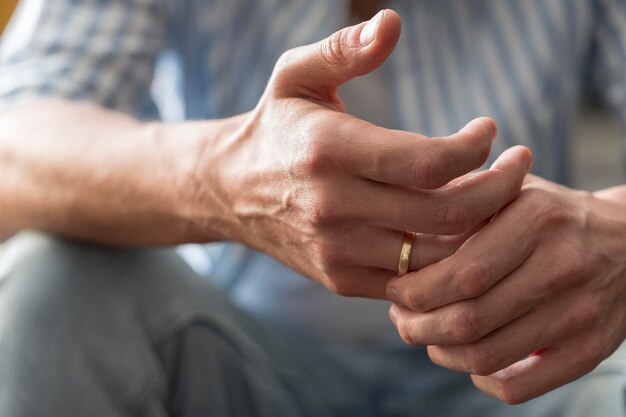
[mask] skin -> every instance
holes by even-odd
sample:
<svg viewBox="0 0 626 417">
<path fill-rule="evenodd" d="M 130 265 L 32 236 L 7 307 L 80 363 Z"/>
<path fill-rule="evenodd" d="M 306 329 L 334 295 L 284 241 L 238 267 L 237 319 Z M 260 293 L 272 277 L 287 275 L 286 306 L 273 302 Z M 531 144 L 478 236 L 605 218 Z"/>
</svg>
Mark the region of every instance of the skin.
<svg viewBox="0 0 626 417">
<path fill-rule="evenodd" d="M 427 345 L 430 358 L 441 366 L 471 374 L 475 385 L 484 391 L 511 404 L 524 402 L 585 375 L 618 348 L 626 336 L 626 187 L 618 187 L 594 193 L 573 190 L 530 175 L 519 197 L 494 217 L 486 226 L 473 236 L 453 255 L 446 259 L 389 282 L 388 293 L 395 303 L 390 310 L 390 316 L 405 341 L 413 345 Z"/>
</svg>

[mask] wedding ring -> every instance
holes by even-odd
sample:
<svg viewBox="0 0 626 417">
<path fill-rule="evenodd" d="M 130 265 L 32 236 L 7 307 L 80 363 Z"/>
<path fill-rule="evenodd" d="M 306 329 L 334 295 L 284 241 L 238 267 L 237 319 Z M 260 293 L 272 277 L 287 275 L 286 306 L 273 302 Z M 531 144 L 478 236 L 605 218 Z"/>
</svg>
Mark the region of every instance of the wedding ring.
<svg viewBox="0 0 626 417">
<path fill-rule="evenodd" d="M 409 268 L 410 261 L 412 249 L 415 241 L 416 234 L 415 232 L 406 231 L 404 234 L 403 242 L 400 254 L 400 259 L 399 259 L 397 275 L 401 277 L 407 273 Z"/>
</svg>

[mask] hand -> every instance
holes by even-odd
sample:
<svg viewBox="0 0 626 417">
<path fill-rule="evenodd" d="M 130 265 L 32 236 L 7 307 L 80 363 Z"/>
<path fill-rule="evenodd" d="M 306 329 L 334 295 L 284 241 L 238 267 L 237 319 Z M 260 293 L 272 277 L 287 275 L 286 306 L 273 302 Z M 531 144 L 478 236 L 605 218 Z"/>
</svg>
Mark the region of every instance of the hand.
<svg viewBox="0 0 626 417">
<path fill-rule="evenodd" d="M 220 154 L 200 170 L 216 180 L 209 184 L 211 193 L 220 195 L 224 208 L 223 235 L 261 250 L 342 295 L 385 298 L 385 283 L 396 272 L 403 232 L 409 230 L 424 233 L 417 238 L 421 249 L 411 260 L 411 268 L 416 269 L 453 253 L 476 225 L 490 217 L 518 195 L 532 157 L 527 149 L 519 147 L 504 153 L 496 164 L 498 169 L 472 174 L 466 174 L 484 164 L 496 131 L 493 120 L 482 118 L 471 122 L 458 133 L 446 138 L 428 138 L 421 135 L 381 128 L 346 114 L 336 88 L 352 78 L 372 71 L 381 65 L 394 48 L 400 33 L 399 16 L 388 9 L 378 14 L 366 28 L 364 23 L 340 31 L 318 43 L 288 51 L 279 60 L 266 90 L 256 109 L 246 116 L 236 134 L 218 147 Z M 215 228 L 215 220 L 203 218 L 200 208 L 195 221 Z"/>
<path fill-rule="evenodd" d="M 390 309 L 390 315 L 405 342 L 417 345 L 429 345 L 428 352 L 434 363 L 455 370 L 470 373 L 475 385 L 484 391 L 509 403 L 523 402 L 570 382 L 591 371 L 620 345 L 626 336 L 626 212 L 623 198 L 619 204 L 607 198 L 607 194 L 591 194 L 566 188 L 529 175 L 519 197 L 494 217 L 489 224 L 469 239 L 455 254 L 444 260 L 390 282 L 388 292 L 396 304 Z"/>
</svg>

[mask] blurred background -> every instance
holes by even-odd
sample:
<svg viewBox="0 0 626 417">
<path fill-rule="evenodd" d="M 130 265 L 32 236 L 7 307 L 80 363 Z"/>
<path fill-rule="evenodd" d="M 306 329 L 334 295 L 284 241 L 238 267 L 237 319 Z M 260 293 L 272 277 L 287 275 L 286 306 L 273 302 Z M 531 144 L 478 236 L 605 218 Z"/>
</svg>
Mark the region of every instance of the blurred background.
<svg viewBox="0 0 626 417">
<path fill-rule="evenodd" d="M 612 116 L 596 103 L 588 103 L 585 107 L 578 124 L 576 143 L 571 156 L 572 162 L 570 166 L 574 167 L 573 185 L 577 188 L 589 190 L 595 190 L 609 186 L 626 183 L 626 155 L 624 148 L 626 136 Z M 0 0 L 0 39 L 14 9 L 19 0 Z"/>
<path fill-rule="evenodd" d="M 573 160 L 571 167 L 575 167 L 573 173 L 573 185 L 577 188 L 589 190 L 594 190 L 620 184 L 626 183 L 626 178 L 624 145 L 626 137 L 625 133 L 620 128 L 615 118 L 599 105 L 595 103 L 588 103 L 584 110 L 578 123 L 575 147 L 571 156 Z"/>
</svg>

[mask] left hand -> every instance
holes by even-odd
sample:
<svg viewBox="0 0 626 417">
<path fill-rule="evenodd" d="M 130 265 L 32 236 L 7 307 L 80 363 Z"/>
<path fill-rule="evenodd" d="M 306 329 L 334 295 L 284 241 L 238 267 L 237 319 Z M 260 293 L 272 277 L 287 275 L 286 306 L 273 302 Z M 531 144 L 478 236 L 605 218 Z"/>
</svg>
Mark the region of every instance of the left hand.
<svg viewBox="0 0 626 417">
<path fill-rule="evenodd" d="M 497 214 L 490 223 L 473 236 L 453 255 L 448 258 L 389 282 L 388 297 L 396 303 L 390 308 L 390 316 L 404 341 L 413 345 L 427 345 L 430 358 L 437 364 L 455 370 L 469 373 L 478 388 L 508 403 L 524 402 L 572 381 L 588 373 L 620 346 L 626 335 L 626 203 L 623 190 L 591 194 L 570 189 L 529 175 L 519 197 Z"/>
</svg>

